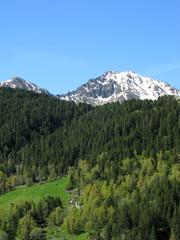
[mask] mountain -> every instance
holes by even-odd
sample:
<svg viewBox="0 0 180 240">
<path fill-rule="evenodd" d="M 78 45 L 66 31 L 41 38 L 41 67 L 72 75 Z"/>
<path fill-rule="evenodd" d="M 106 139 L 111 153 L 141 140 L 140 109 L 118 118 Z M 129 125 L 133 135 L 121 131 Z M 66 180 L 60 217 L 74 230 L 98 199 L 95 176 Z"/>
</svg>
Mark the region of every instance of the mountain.
<svg viewBox="0 0 180 240">
<path fill-rule="evenodd" d="M 29 91 L 33 91 L 37 93 L 46 94 L 51 94 L 45 89 L 39 88 L 38 86 L 34 84 L 24 80 L 24 79 L 17 77 L 13 77 L 15 78 L 12 78 L 8 80 L 1 83 L 0 82 L 0 87 L 4 87 L 19 88 L 24 89 Z"/>
<path fill-rule="evenodd" d="M 121 72 L 109 71 L 99 77 L 94 79 L 90 79 L 87 83 L 81 86 L 75 91 L 70 92 L 66 94 L 56 96 L 59 98 L 68 101 L 73 101 L 77 103 L 82 102 L 87 103 L 93 105 L 102 105 L 109 102 L 113 102 L 127 100 L 132 98 L 141 99 L 150 99 L 154 100 L 161 96 L 166 95 L 174 95 L 180 98 L 180 91 L 174 88 L 168 84 L 164 82 L 158 81 L 151 78 L 143 77 L 131 71 Z"/>
<path fill-rule="evenodd" d="M 113 71 L 109 71 L 99 77 L 94 79 L 90 79 L 87 83 L 81 86 L 74 91 L 68 93 L 60 95 L 56 95 L 57 98 L 68 101 L 73 101 L 77 103 L 81 102 L 93 105 L 93 106 L 102 105 L 109 102 L 109 103 L 118 101 L 121 103 L 122 101 L 134 98 L 137 99 L 150 99 L 154 100 L 161 96 L 168 95 L 175 95 L 176 97 L 180 97 L 180 91 L 174 88 L 168 84 L 151 78 L 139 76 L 139 75 L 131 71 L 119 72 Z M 0 83 L 0 87 L 22 88 L 23 89 L 36 92 L 36 93 L 51 94 L 45 89 L 39 88 L 36 84 L 30 83 L 26 81 L 21 78 L 16 77 L 4 82 Z"/>
</svg>

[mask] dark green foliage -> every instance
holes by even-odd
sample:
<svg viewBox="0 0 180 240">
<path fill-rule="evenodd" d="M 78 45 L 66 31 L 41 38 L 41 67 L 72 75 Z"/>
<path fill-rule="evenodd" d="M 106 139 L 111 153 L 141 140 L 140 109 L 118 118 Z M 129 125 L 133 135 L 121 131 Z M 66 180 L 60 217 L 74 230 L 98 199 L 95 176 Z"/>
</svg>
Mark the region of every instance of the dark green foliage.
<svg viewBox="0 0 180 240">
<path fill-rule="evenodd" d="M 93 108 L 89 105 L 81 104 L 77 105 L 73 103 L 62 101 L 50 96 L 28 92 L 19 89 L 1 88 L 0 91 L 0 171 L 9 176 L 12 174 L 18 175 L 17 184 L 27 183 L 27 185 L 31 184 L 36 181 L 46 180 L 49 176 L 49 180 L 51 180 L 65 173 L 69 164 L 65 162 L 66 151 L 63 148 L 61 151 L 61 143 L 65 141 L 66 134 L 72 121 L 77 121 L 80 116 Z M 54 137 L 52 135 L 58 128 L 60 132 L 57 137 L 56 142 L 54 142 Z M 5 191 L 5 186 L 2 182 L 0 193 Z M 62 135 L 61 131 L 63 131 L 64 135 L 62 138 Z M 11 182 L 9 185 L 9 191 L 11 187 Z"/>
<path fill-rule="evenodd" d="M 17 89 L 1 88 L 0 91 L 0 170 L 9 176 L 12 174 L 20 175 L 17 182 L 19 184 L 25 183 L 29 185 L 36 181 L 40 181 L 48 179 L 52 180 L 66 172 L 69 166 L 77 166 L 79 159 L 87 159 L 91 166 L 95 165 L 99 155 L 104 152 L 105 154 L 101 162 L 101 170 L 104 171 L 104 164 L 109 161 L 113 161 L 116 166 L 120 166 L 123 159 L 127 157 L 131 158 L 142 153 L 148 157 L 156 158 L 156 152 L 173 151 L 172 164 L 176 161 L 176 155 L 180 149 L 180 127 L 179 106 L 177 101 L 172 97 L 162 97 L 156 101 L 140 100 L 132 100 L 126 101 L 121 104 L 118 103 L 108 104 L 94 108 L 85 104 L 76 105 L 70 102 L 60 101 L 56 98 L 45 95 L 41 95 Z M 115 170 L 111 173 L 115 179 L 119 174 L 118 168 L 113 168 Z M 11 182 L 6 186 L 10 191 L 11 187 Z M 3 185 L 0 192 L 4 192 Z"/>
</svg>

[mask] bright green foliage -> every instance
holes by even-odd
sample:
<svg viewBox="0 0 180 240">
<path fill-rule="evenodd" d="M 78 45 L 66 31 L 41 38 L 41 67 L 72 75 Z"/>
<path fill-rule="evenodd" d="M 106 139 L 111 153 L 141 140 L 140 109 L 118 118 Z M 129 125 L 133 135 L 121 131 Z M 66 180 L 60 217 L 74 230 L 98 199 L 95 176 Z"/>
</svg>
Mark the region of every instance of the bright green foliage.
<svg viewBox="0 0 180 240">
<path fill-rule="evenodd" d="M 47 222 L 49 226 L 60 226 L 62 224 L 63 220 L 64 212 L 62 208 L 61 207 L 57 207 L 49 216 L 47 220 Z"/>
<path fill-rule="evenodd" d="M 42 235 L 42 230 L 43 229 L 39 228 L 36 227 L 32 229 L 29 235 L 30 239 L 33 240 L 41 240 L 42 238 L 43 233 Z"/>
<path fill-rule="evenodd" d="M 121 169 L 122 173 L 116 181 L 113 176 L 107 180 L 104 180 L 104 174 L 101 170 L 98 164 L 91 170 L 87 161 L 80 161 L 78 169 L 72 173 L 75 183 L 80 187 L 83 194 L 80 196 L 78 201 L 82 204 L 81 209 L 71 208 L 67 216 L 64 220 L 63 226 L 66 231 L 76 234 L 83 232 L 94 232 L 92 238 L 102 237 L 104 239 L 120 239 L 125 237 L 128 239 L 140 239 L 147 240 L 152 239 L 169 240 L 170 236 L 179 238 L 179 208 L 177 207 L 179 203 L 179 197 L 180 183 L 179 178 L 172 177 L 172 175 L 178 176 L 179 172 L 176 163 L 170 167 L 171 156 L 169 154 L 169 159 L 163 160 L 165 155 L 160 153 L 157 161 L 151 158 L 147 158 L 142 156 L 138 156 L 132 159 L 125 159 L 122 163 Z M 109 172 L 114 165 L 104 166 L 104 172 Z M 93 179 L 91 176 L 96 173 L 97 178 Z"/>
<path fill-rule="evenodd" d="M 28 240 L 29 239 L 29 235 L 33 228 L 36 227 L 37 224 L 36 223 L 30 214 L 25 215 L 23 218 L 20 219 L 19 224 L 17 231 L 17 237 L 18 235 L 21 239 L 25 240 Z"/>
<path fill-rule="evenodd" d="M 62 222 L 62 215 L 64 214 L 64 210 L 61 199 L 58 197 L 47 196 L 42 198 L 41 200 L 36 203 L 33 201 L 22 200 L 15 204 L 11 204 L 6 212 L 6 216 L 4 218 L 4 213 L 0 215 L 0 230 L 2 230 L 2 235 L 0 231 L 0 236 L 8 235 L 8 239 L 12 240 L 16 238 L 25 240 L 34 239 L 42 239 L 42 228 L 46 227 L 50 220 L 56 225 L 60 225 Z"/>
</svg>

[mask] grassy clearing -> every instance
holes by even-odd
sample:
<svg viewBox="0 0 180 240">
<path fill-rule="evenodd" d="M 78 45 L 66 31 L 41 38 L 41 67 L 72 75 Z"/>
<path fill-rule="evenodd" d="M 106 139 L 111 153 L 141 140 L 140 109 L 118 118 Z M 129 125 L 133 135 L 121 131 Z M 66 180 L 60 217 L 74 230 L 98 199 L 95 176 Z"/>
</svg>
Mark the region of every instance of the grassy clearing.
<svg viewBox="0 0 180 240">
<path fill-rule="evenodd" d="M 39 184 L 28 187 L 24 186 L 0 196 L 0 208 L 8 208 L 8 204 L 17 202 L 17 201 L 25 199 L 29 200 L 32 199 L 35 201 L 37 201 L 44 196 L 49 196 L 47 195 L 56 196 L 60 196 L 63 202 L 63 204 L 66 208 L 67 206 L 67 201 L 70 196 L 70 194 L 67 194 L 65 191 L 66 185 L 68 181 L 68 177 L 64 177 L 60 179 L 53 182 L 48 182 L 43 184 Z"/>
<path fill-rule="evenodd" d="M 77 236 L 76 236 L 72 234 L 67 233 L 65 230 L 60 230 L 62 231 L 58 232 L 58 228 L 56 227 L 49 229 L 47 233 L 47 238 L 51 240 L 56 240 L 54 239 L 59 240 L 63 239 L 70 240 L 86 240 L 89 235 L 88 233 L 83 233 Z"/>
</svg>

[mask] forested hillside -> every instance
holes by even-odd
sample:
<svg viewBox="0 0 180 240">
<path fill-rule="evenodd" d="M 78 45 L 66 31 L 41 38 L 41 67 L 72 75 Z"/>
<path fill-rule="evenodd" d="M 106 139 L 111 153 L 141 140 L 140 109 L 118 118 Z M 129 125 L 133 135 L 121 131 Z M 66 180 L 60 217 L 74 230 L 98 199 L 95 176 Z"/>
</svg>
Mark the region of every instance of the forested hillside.
<svg viewBox="0 0 180 240">
<path fill-rule="evenodd" d="M 50 181 L 70 173 L 69 189 L 79 196 L 78 203 L 80 207 L 74 206 L 67 213 L 62 226 L 66 231 L 76 234 L 88 231 L 92 239 L 135 239 L 142 240 L 146 239 L 179 240 L 180 236 L 178 231 L 180 215 L 179 199 L 180 185 L 180 105 L 178 100 L 171 96 L 165 96 L 155 101 L 147 100 L 131 100 L 125 101 L 121 104 L 117 103 L 107 104 L 103 106 L 95 107 L 85 104 L 76 104 L 59 100 L 50 96 L 37 94 L 17 89 L 1 88 L 0 93 L 0 195 L 18 186 L 24 184 L 28 185 L 44 181 Z M 15 238 L 18 224 L 15 229 L 8 233 Z M 1 228 L 6 232 L 4 225 L 0 222 Z M 29 216 L 34 218 L 30 209 Z M 58 226 L 63 222 L 53 223 Z M 37 220 L 35 225 L 40 227 Z M 22 217 L 27 215 L 26 211 Z"/>
<path fill-rule="evenodd" d="M 53 97 L 41 94 L 36 94 L 32 92 L 28 92 L 23 90 L 7 88 L 1 88 L 0 91 L 0 169 L 2 177 L 0 178 L 7 179 L 2 175 L 5 175 L 11 178 L 7 184 L 2 183 L 0 187 L 0 193 L 3 193 L 11 188 L 13 178 L 13 182 L 13 184 L 18 184 L 31 183 L 37 181 L 46 180 L 52 171 L 54 179 L 58 174 L 65 175 L 67 168 L 59 169 L 60 164 L 59 159 L 61 158 L 51 159 L 51 144 L 55 147 L 56 143 L 52 142 L 53 138 L 50 136 L 58 129 L 68 129 L 73 119 L 76 120 L 83 114 L 89 111 L 92 107 L 84 104 L 76 105 L 72 103 L 61 101 Z M 43 158 L 42 153 L 43 155 L 46 151 L 49 152 L 50 156 Z M 58 164 L 55 173 L 53 167 L 58 161 Z M 59 152 L 58 158 L 62 154 Z M 16 180 L 11 176 L 16 176 Z M 61 140 L 61 136 L 57 136 Z M 41 169 L 37 170 L 39 166 Z M 38 175 L 34 172 L 38 172 Z"/>
</svg>

